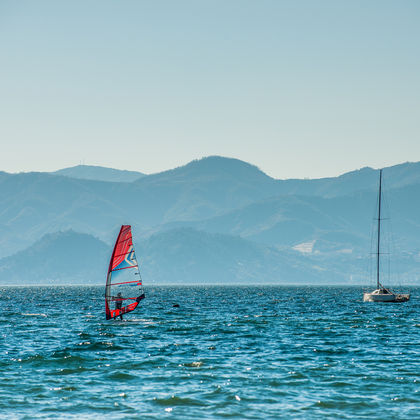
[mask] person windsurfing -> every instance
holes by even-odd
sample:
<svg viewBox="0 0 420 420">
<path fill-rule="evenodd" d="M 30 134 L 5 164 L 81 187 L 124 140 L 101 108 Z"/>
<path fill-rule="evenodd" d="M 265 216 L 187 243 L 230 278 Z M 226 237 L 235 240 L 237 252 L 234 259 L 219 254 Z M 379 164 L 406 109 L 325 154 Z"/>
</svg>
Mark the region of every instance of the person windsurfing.
<svg viewBox="0 0 420 420">
<path fill-rule="evenodd" d="M 121 310 L 122 306 L 122 303 L 123 299 L 121 295 L 121 293 L 120 291 L 117 295 L 116 299 L 115 308 L 117 310 Z M 122 313 L 120 313 L 120 319 L 122 320 L 123 318 Z"/>
</svg>

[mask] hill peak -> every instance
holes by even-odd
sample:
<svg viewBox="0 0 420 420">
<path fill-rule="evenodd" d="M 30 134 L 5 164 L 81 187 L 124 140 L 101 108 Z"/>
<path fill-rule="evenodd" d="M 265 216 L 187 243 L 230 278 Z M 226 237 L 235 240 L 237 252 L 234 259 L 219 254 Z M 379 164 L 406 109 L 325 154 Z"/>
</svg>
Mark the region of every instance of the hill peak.
<svg viewBox="0 0 420 420">
<path fill-rule="evenodd" d="M 116 169 L 99 166 L 89 165 L 76 165 L 76 166 L 65 168 L 52 172 L 52 174 L 64 176 L 73 178 L 91 180 L 111 182 L 132 182 L 144 176 L 144 174 L 140 172 Z"/>
<path fill-rule="evenodd" d="M 259 179 L 274 180 L 256 166 L 238 159 L 214 155 L 193 160 L 185 165 L 177 167 L 173 169 L 147 176 L 149 178 L 169 176 L 173 178 L 186 177 L 190 179 L 211 175 L 224 175 L 225 177 L 252 180 Z"/>
<path fill-rule="evenodd" d="M 257 166 L 251 164 L 236 158 L 232 158 L 215 155 L 211 155 L 200 159 L 196 159 L 184 166 L 189 167 L 200 167 L 201 169 L 222 170 L 229 170 L 227 171 L 236 170 L 252 170 L 263 173 Z"/>
</svg>

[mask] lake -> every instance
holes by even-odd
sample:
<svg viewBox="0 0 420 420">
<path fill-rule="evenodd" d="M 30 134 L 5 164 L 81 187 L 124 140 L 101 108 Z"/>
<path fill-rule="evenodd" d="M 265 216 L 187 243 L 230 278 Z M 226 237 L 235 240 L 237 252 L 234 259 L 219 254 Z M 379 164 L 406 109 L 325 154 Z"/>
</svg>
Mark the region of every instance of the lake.
<svg viewBox="0 0 420 420">
<path fill-rule="evenodd" d="M 220 286 L 146 287 L 146 298 L 135 311 L 125 316 L 124 320 L 104 320 L 104 287 L 0 287 L 1 354 L 0 359 L 0 416 L 22 419 L 46 418 L 193 419 L 245 418 L 326 419 L 412 419 L 420 417 L 420 288 L 411 287 L 412 300 L 402 304 L 362 303 L 362 289 L 354 287 L 334 287 Z"/>
</svg>

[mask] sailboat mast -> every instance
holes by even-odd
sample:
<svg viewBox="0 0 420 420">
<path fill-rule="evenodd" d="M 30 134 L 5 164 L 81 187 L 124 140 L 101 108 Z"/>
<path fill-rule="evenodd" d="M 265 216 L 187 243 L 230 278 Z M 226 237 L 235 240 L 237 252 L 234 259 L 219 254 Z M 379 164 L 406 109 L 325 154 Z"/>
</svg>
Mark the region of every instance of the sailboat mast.
<svg viewBox="0 0 420 420">
<path fill-rule="evenodd" d="M 380 274 L 380 237 L 381 217 L 381 200 L 382 192 L 381 194 L 382 184 L 382 169 L 380 169 L 379 190 L 379 195 L 378 214 L 378 218 L 377 239 L 377 287 L 379 290 L 380 284 L 380 280 L 379 282 Z"/>
</svg>

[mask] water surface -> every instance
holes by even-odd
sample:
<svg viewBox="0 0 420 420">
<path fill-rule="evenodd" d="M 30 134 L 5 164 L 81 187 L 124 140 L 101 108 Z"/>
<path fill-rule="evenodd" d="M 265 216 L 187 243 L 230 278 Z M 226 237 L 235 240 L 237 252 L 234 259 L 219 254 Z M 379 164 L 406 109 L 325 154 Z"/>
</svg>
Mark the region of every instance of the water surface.
<svg viewBox="0 0 420 420">
<path fill-rule="evenodd" d="M 148 287 L 141 307 L 121 321 L 105 321 L 103 287 L 1 287 L 0 292 L 0 325 L 1 329 L 0 366 L 0 416 L 12 418 L 103 418 L 134 419 L 237 418 L 334 419 L 338 418 L 401 419 L 418 418 L 420 411 L 420 323 L 419 288 L 412 288 L 412 301 L 402 304 L 378 304 L 361 302 L 362 290 L 357 288 L 291 287 Z"/>
</svg>

